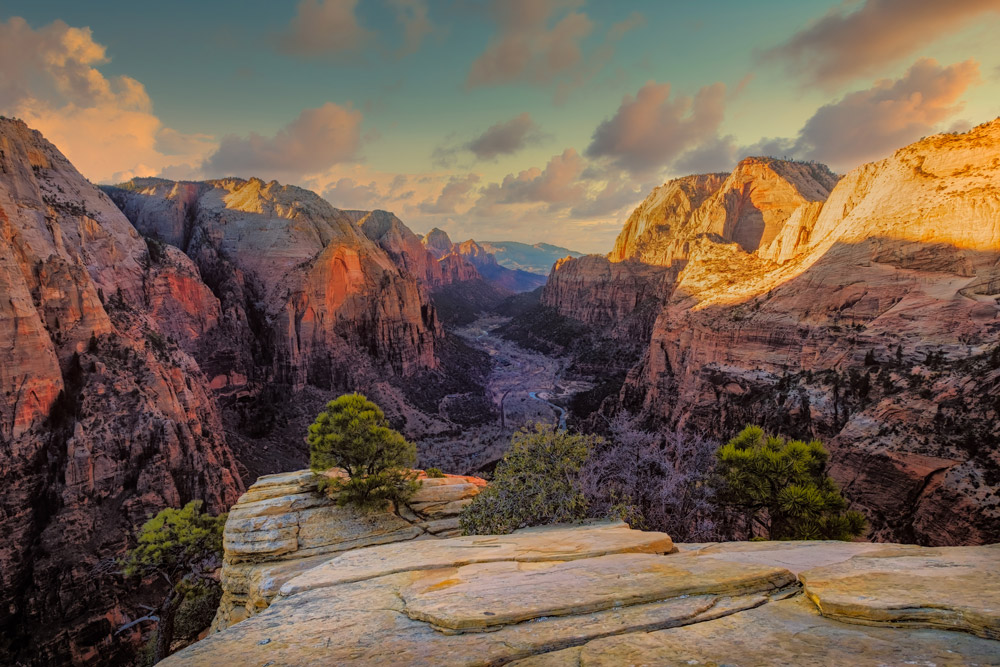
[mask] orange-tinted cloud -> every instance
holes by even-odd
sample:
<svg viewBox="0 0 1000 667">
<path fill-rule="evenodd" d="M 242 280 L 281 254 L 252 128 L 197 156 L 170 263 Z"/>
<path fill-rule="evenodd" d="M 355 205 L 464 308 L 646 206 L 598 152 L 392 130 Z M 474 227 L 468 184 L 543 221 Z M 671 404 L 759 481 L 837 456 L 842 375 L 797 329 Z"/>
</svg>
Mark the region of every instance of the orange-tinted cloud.
<svg viewBox="0 0 1000 667">
<path fill-rule="evenodd" d="M 979 66 L 973 59 L 942 68 L 934 59 L 920 59 L 899 80 L 880 80 L 868 89 L 850 93 L 838 101 L 821 107 L 807 122 L 800 132 L 794 151 L 796 155 L 825 162 L 835 169 L 848 169 L 864 162 L 881 158 L 898 148 L 936 131 L 936 126 L 962 110 L 960 99 L 967 89 L 979 81 Z"/>
<path fill-rule="evenodd" d="M 1000 12 L 1000 0 L 867 0 L 859 8 L 855 2 L 844 2 L 808 27 L 792 36 L 786 43 L 765 52 L 764 60 L 783 63 L 790 71 L 808 83 L 814 83 L 830 88 L 865 75 L 877 74 L 881 67 L 895 62 L 941 36 L 955 31 L 968 24 L 973 18 L 988 12 Z"/>
<path fill-rule="evenodd" d="M 753 155 L 817 160 L 840 172 L 845 172 L 865 162 L 879 159 L 925 135 L 967 127 L 968 122 L 952 118 L 964 108 L 960 99 L 968 88 L 979 82 L 979 64 L 971 60 L 943 67 L 932 59 L 920 59 L 898 80 L 879 80 L 869 88 L 848 93 L 838 100 L 821 107 L 808 119 L 796 137 L 780 137 L 764 138 L 751 145 L 739 145 L 733 136 L 714 137 L 699 144 L 681 156 L 672 166 L 674 173 L 698 173 L 730 170 L 740 158 Z"/>
<path fill-rule="evenodd" d="M 200 161 L 215 145 L 214 139 L 208 135 L 184 134 L 166 127 L 153 112 L 153 106 L 144 86 L 129 76 L 106 77 L 97 67 L 108 62 L 105 46 L 95 42 L 89 28 L 72 27 L 59 20 L 36 30 L 18 16 L 0 24 L 0 113 L 19 117 L 59 147 L 83 174 L 94 181 L 105 182 L 159 174 L 166 168 L 187 169 Z"/>
<path fill-rule="evenodd" d="M 642 173 L 668 165 L 686 150 L 716 136 L 724 116 L 726 93 L 725 84 L 717 83 L 701 88 L 694 97 L 678 96 L 671 98 L 671 88 L 669 83 L 660 84 L 650 81 L 643 86 L 634 97 L 626 95 L 614 116 L 597 126 L 585 155 L 594 158 L 608 158 L 620 167 L 636 173 Z"/>
<path fill-rule="evenodd" d="M 534 167 L 520 171 L 517 175 L 509 174 L 499 184 L 493 183 L 482 190 L 482 195 L 476 205 L 478 207 L 491 207 L 497 204 L 544 203 L 557 207 L 566 206 L 580 199 L 584 195 L 585 189 L 578 180 L 585 168 L 584 160 L 573 148 L 566 148 L 562 154 L 551 157 L 544 170 Z"/>
<path fill-rule="evenodd" d="M 297 118 L 269 138 L 253 132 L 246 136 L 230 135 L 224 136 L 218 149 L 204 162 L 203 169 L 207 175 L 216 177 L 238 175 L 296 181 L 307 175 L 321 172 L 338 163 L 354 161 L 362 143 L 362 113 L 349 105 L 342 106 L 329 102 L 318 108 L 303 110 Z"/>
<path fill-rule="evenodd" d="M 440 194 L 432 201 L 428 200 L 418 205 L 421 213 L 436 215 L 454 215 L 464 208 L 469 196 L 474 190 L 480 179 L 479 174 L 468 174 L 463 176 L 452 176 L 441 190 Z"/>
</svg>

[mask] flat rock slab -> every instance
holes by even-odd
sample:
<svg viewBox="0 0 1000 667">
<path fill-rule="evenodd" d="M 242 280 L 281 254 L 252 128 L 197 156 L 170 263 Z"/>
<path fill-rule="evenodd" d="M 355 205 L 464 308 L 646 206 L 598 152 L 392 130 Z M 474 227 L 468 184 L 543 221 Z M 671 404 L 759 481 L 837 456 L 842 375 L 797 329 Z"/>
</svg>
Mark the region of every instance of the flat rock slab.
<svg viewBox="0 0 1000 667">
<path fill-rule="evenodd" d="M 533 562 L 583 559 L 618 553 L 670 553 L 674 548 L 670 537 L 663 533 L 634 531 L 622 522 L 585 525 L 555 526 L 527 529 L 506 536 L 472 536 L 383 545 L 345 553 L 286 583 L 281 589 L 281 596 L 289 596 L 308 590 L 364 580 L 400 572 L 452 567 L 499 561 Z"/>
<path fill-rule="evenodd" d="M 772 603 L 718 619 L 649 633 L 632 633 L 595 640 L 581 646 L 538 655 L 511 663 L 520 667 L 543 667 L 645 665 L 722 665 L 735 666 L 784 665 L 809 666 L 842 665 L 861 666 L 914 665 L 1000 665 L 1000 644 L 994 641 L 946 631 L 923 629 L 902 630 L 845 624 L 822 617 L 810 602 L 800 597 Z"/>
<path fill-rule="evenodd" d="M 435 576 L 427 576 L 400 591 L 408 616 L 448 630 L 480 631 L 503 625 L 544 617 L 584 614 L 656 601 L 702 595 L 742 595 L 771 592 L 795 584 L 796 577 L 785 569 L 750 564 L 735 566 L 729 563 L 695 556 L 625 553 L 564 562 L 521 562 L 509 561 L 475 564 L 440 572 Z"/>
<path fill-rule="evenodd" d="M 800 574 L 807 597 L 814 602 L 824 616 L 854 623 L 936 628 L 965 631 L 985 638 L 1000 639 L 1000 545 L 974 547 L 903 547 L 886 549 L 855 557 L 834 565 L 808 570 Z"/>
<path fill-rule="evenodd" d="M 721 560 L 736 563 L 747 563 L 767 565 L 784 568 L 796 574 L 809 569 L 845 561 L 855 556 L 882 550 L 891 545 L 859 542 L 827 541 L 750 541 L 744 542 L 698 543 L 675 544 L 682 554 L 696 554 L 701 557 Z"/>
<path fill-rule="evenodd" d="M 723 597 L 708 595 L 685 597 L 585 614 L 545 618 L 499 627 L 492 632 L 446 633 L 409 617 L 397 592 L 425 573 L 407 572 L 372 580 L 313 590 L 276 602 L 259 614 L 196 643 L 161 662 L 164 667 L 216 667 L 220 665 L 324 666 L 345 664 L 437 667 L 441 665 L 502 665 L 518 659 L 579 645 L 597 638 L 626 633 L 650 631 L 709 620 L 767 603 L 766 595 Z"/>
</svg>

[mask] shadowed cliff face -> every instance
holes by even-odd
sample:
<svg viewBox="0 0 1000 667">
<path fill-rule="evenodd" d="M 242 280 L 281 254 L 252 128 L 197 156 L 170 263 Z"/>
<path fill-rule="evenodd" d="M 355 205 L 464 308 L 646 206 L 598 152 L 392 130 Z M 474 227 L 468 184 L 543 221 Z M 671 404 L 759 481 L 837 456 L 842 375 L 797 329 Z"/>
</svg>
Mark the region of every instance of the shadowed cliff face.
<svg viewBox="0 0 1000 667">
<path fill-rule="evenodd" d="M 112 661 L 128 654 L 131 634 L 124 634 L 125 654 L 110 634 L 126 620 L 107 572 L 126 546 L 127 536 L 153 512 L 194 499 L 204 500 L 212 512 L 222 511 L 237 498 L 242 489 L 216 407 L 196 362 L 172 340 L 182 338 L 194 345 L 221 317 L 219 302 L 203 284 L 197 268 L 177 250 L 149 247 L 110 200 L 85 180 L 54 147 L 19 121 L 0 120 L 0 294 L 0 480 L 0 533 L 0 662 L 50 663 Z"/>
<path fill-rule="evenodd" d="M 764 233 L 753 253 L 739 236 L 723 229 L 690 236 L 691 223 L 721 189 L 698 205 L 666 207 L 667 219 L 634 235 L 636 214 L 659 206 L 640 205 L 613 252 L 671 265 L 673 276 L 636 281 L 637 269 L 618 279 L 602 279 L 615 264 L 589 257 L 592 269 L 573 259 L 555 269 L 544 299 L 563 313 L 589 321 L 585 296 L 596 280 L 605 292 L 619 291 L 627 313 L 636 296 L 657 289 L 662 299 L 644 360 L 632 371 L 618 403 L 665 421 L 727 437 L 751 421 L 794 435 L 824 437 L 833 452 L 834 473 L 851 499 L 870 516 L 875 539 L 941 544 L 988 542 L 1000 539 L 1000 408 L 995 398 L 1000 390 L 1000 280 L 1000 120 L 963 134 L 931 137 L 845 175 L 822 202 L 820 189 L 797 188 L 802 200 L 798 207 L 776 207 L 785 222 Z M 761 192 L 759 180 L 751 201 L 782 201 L 788 191 L 783 184 L 776 194 Z M 788 175 L 789 167 L 771 162 L 773 174 Z M 712 175 L 690 179 L 686 187 L 715 180 Z M 649 199 L 663 200 L 660 188 Z"/>
</svg>

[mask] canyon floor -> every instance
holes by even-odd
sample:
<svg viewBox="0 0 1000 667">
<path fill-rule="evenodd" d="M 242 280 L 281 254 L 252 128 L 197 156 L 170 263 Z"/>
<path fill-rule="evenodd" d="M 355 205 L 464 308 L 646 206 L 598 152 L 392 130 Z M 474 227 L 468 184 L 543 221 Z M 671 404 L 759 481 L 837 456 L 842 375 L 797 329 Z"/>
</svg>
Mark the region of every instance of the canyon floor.
<svg viewBox="0 0 1000 667">
<path fill-rule="evenodd" d="M 482 426 L 464 429 L 459 439 L 448 436 L 423 438 L 418 442 L 420 465 L 465 473 L 491 469 L 501 457 L 509 444 L 511 434 L 520 427 L 533 422 L 551 423 L 566 427 L 566 405 L 575 393 L 591 388 L 593 384 L 584 379 L 565 377 L 565 360 L 525 348 L 500 336 L 498 331 L 511 318 L 488 314 L 467 325 L 456 328 L 452 331 L 470 346 L 489 355 L 492 368 L 487 380 L 487 393 L 497 412 L 496 421 Z"/>
</svg>

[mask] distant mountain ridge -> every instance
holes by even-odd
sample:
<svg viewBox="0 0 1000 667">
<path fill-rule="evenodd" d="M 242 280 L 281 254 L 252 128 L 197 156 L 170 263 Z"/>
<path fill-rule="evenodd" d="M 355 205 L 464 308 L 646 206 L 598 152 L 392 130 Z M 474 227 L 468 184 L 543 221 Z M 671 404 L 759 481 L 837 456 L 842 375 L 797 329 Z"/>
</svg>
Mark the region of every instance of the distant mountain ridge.
<svg viewBox="0 0 1000 667">
<path fill-rule="evenodd" d="M 512 241 L 485 241 L 479 243 L 483 248 L 494 255 L 498 264 L 507 268 L 521 270 L 546 276 L 551 272 L 553 266 L 557 261 L 566 257 L 580 257 L 585 254 L 562 247 L 544 243 L 529 244 Z"/>
<path fill-rule="evenodd" d="M 423 245 L 439 259 L 451 253 L 455 253 L 465 258 L 474 265 L 484 279 L 496 286 L 515 292 L 531 291 L 546 284 L 546 274 L 535 273 L 520 269 L 513 269 L 502 265 L 494 254 L 483 245 L 471 239 L 458 244 L 452 242 L 447 232 L 435 227 L 423 237 Z"/>
</svg>

